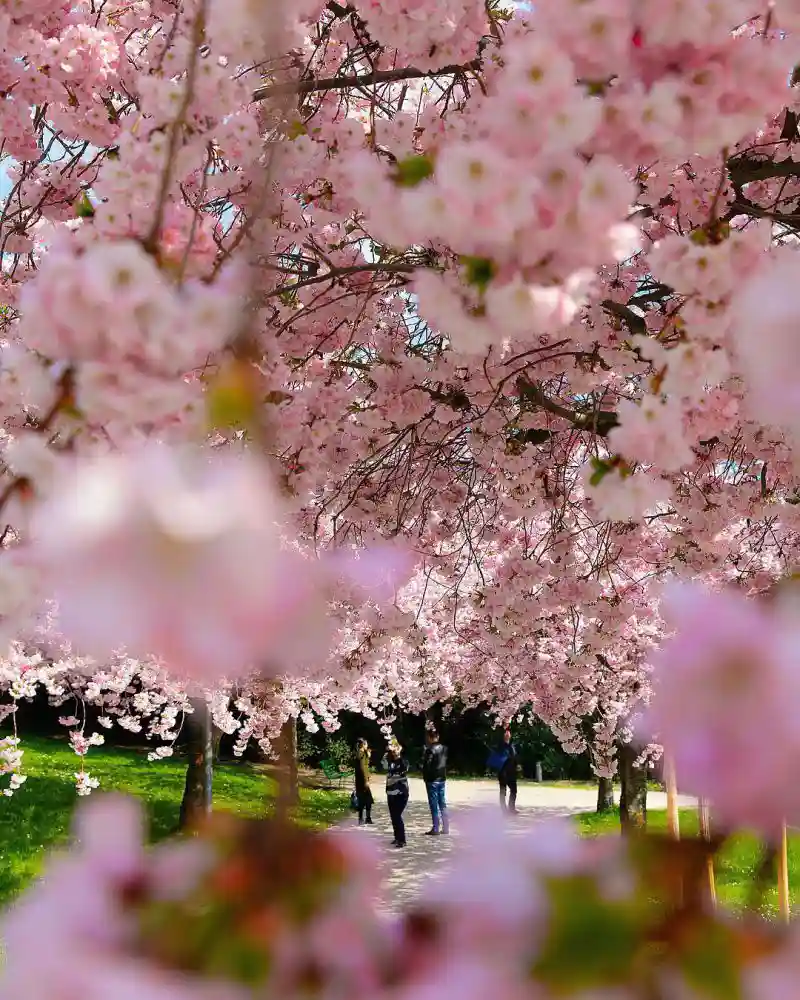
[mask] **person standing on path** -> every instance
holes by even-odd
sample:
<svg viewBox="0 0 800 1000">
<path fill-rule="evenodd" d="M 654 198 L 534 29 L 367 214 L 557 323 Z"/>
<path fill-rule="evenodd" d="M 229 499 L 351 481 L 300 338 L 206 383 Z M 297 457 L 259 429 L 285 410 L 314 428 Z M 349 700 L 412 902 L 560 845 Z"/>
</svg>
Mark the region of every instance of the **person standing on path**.
<svg viewBox="0 0 800 1000">
<path fill-rule="evenodd" d="M 425 783 L 432 820 L 432 829 L 425 834 L 432 836 L 449 833 L 449 821 L 446 802 L 446 777 L 447 749 L 440 741 L 436 730 L 430 727 L 426 734 L 426 746 L 423 756 L 422 767 L 423 779 Z"/>
<path fill-rule="evenodd" d="M 403 813 L 409 801 L 408 766 L 402 755 L 402 750 L 398 742 L 394 741 L 389 746 L 387 757 L 387 772 L 386 785 L 387 803 L 394 834 L 394 839 L 391 846 L 399 848 L 406 846 L 406 836 Z"/>
<path fill-rule="evenodd" d="M 369 764 L 370 754 L 368 745 L 366 740 L 362 738 L 357 741 L 354 777 L 355 783 L 355 789 L 358 805 L 358 821 L 359 825 L 367 824 L 372 825 L 371 811 L 374 799 L 370 786 Z M 366 812 L 366 819 L 363 817 Z"/>
<path fill-rule="evenodd" d="M 510 729 L 506 728 L 503 735 L 503 741 L 498 752 L 498 757 L 501 761 L 498 771 L 498 777 L 501 809 L 508 812 L 516 814 L 518 757 L 517 750 L 512 740 L 512 735 Z M 506 791 L 508 791 L 508 803 L 506 799 Z"/>
</svg>

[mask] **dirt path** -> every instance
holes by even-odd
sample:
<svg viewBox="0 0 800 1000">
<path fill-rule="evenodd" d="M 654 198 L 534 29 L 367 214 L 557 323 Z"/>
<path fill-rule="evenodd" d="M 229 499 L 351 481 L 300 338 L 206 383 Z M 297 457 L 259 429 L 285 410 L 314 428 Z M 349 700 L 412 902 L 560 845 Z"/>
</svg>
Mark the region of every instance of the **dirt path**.
<svg viewBox="0 0 800 1000">
<path fill-rule="evenodd" d="M 448 868 L 450 854 L 459 837 L 459 819 L 472 809 L 490 806 L 498 809 L 498 822 L 506 822 L 509 836 L 535 835 L 535 826 L 548 817 L 567 816 L 594 810 L 596 803 L 595 790 L 528 785 L 520 785 L 517 802 L 519 816 L 506 819 L 499 812 L 498 787 L 495 781 L 470 781 L 448 780 L 447 789 L 452 832 L 449 836 L 428 837 L 424 834 L 432 825 L 423 783 L 418 778 L 410 781 L 410 800 L 404 816 L 407 829 L 407 848 L 399 850 L 391 848 L 392 831 L 379 776 L 374 777 L 376 804 L 373 811 L 374 826 L 362 828 L 361 835 L 376 839 L 386 846 L 381 852 L 382 880 L 380 904 L 383 909 L 396 910 L 415 897 L 426 878 L 440 877 Z M 666 796 L 662 793 L 649 792 L 647 805 L 654 809 L 666 808 Z M 681 800 L 681 805 L 692 805 L 691 800 Z M 346 825 L 356 825 L 356 818 L 351 818 Z"/>
</svg>

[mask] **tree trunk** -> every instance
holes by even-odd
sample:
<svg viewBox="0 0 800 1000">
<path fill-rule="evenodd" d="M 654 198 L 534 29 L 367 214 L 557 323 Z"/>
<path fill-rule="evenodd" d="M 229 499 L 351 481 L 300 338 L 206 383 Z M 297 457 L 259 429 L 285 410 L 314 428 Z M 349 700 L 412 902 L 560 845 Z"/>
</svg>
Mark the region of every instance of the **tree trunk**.
<svg viewBox="0 0 800 1000">
<path fill-rule="evenodd" d="M 211 812 L 214 752 L 213 729 L 208 706 L 204 699 L 192 699 L 194 711 L 188 723 L 189 739 L 188 747 L 189 759 L 186 775 L 184 792 L 180 810 L 179 828 L 182 830 L 194 828 L 203 818 Z"/>
<path fill-rule="evenodd" d="M 299 803 L 297 747 L 297 721 L 295 717 L 291 717 L 282 725 L 279 741 L 279 758 L 278 762 L 279 778 L 278 811 L 284 813 Z"/>
<path fill-rule="evenodd" d="M 612 779 L 605 777 L 599 777 L 598 782 L 597 813 L 603 813 L 611 811 L 614 807 L 613 788 Z"/>
<path fill-rule="evenodd" d="M 621 743 L 619 749 L 619 765 L 621 784 L 619 811 L 621 825 L 623 833 L 636 829 L 645 829 L 647 822 L 646 802 L 647 796 L 647 768 L 635 766 L 637 751 L 631 744 Z"/>
<path fill-rule="evenodd" d="M 222 741 L 223 732 L 212 724 L 212 744 L 213 762 L 215 765 L 219 764 L 220 759 L 221 739 Z"/>
</svg>

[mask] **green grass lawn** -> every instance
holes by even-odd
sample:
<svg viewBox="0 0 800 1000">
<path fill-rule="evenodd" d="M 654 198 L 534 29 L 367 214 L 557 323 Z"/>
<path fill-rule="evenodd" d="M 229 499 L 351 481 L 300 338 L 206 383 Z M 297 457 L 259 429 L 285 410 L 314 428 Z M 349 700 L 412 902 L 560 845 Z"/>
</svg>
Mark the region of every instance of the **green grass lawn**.
<svg viewBox="0 0 800 1000">
<path fill-rule="evenodd" d="M 46 849 L 65 840 L 69 834 L 71 815 L 78 799 L 75 792 L 74 774 L 79 768 L 79 760 L 65 741 L 25 737 L 21 745 L 24 751 L 23 770 L 29 778 L 13 797 L 0 799 L 0 906 L 19 893 L 29 881 L 39 874 Z M 173 832 L 177 824 L 185 776 L 185 761 L 178 759 L 149 762 L 145 752 L 101 747 L 91 749 L 86 759 L 86 770 L 101 781 L 99 790 L 115 790 L 136 795 L 147 803 L 152 839 L 157 840 Z M 225 763 L 215 769 L 213 793 L 215 809 L 255 817 L 264 815 L 277 790 L 277 782 L 255 768 L 245 763 Z M 336 822 L 347 809 L 349 792 L 301 788 L 301 800 L 296 819 L 303 826 L 321 828 Z"/>
<path fill-rule="evenodd" d="M 71 815 L 77 802 L 73 778 L 80 762 L 65 741 L 26 737 L 22 743 L 25 753 L 23 761 L 28 780 L 12 798 L 0 798 L 0 907 L 16 895 L 39 873 L 46 849 L 65 840 L 69 834 Z M 103 747 L 90 750 L 86 769 L 100 780 L 100 789 L 121 791 L 136 795 L 146 802 L 154 841 L 175 831 L 184 782 L 185 761 L 178 759 L 150 763 L 142 751 Z M 275 781 L 258 769 L 244 763 L 226 763 L 216 768 L 214 780 L 214 809 L 255 817 L 265 813 L 278 788 Z M 743 905 L 760 857 L 760 847 L 755 838 L 744 836 L 736 837 L 719 857 L 716 872 L 719 901 L 734 907 Z M 349 791 L 301 788 L 301 800 L 296 819 L 303 826 L 321 828 L 336 822 L 347 810 Z M 581 833 L 589 836 L 620 832 L 617 811 L 602 815 L 587 812 L 575 818 Z M 800 905 L 800 836 L 793 836 L 789 845 L 790 884 L 793 904 Z M 698 822 L 695 810 L 682 809 L 681 828 L 686 835 L 697 834 Z M 649 811 L 650 829 L 666 830 L 666 811 Z M 765 901 L 768 908 L 776 909 L 778 892 L 772 888 Z"/>
<path fill-rule="evenodd" d="M 746 835 L 737 835 L 718 856 L 715 871 L 717 894 L 720 902 L 733 908 L 738 908 L 744 905 L 761 857 L 761 847 L 756 838 Z M 587 813 L 575 818 L 582 834 L 591 836 L 619 832 L 619 821 L 617 812 L 603 814 Z M 792 907 L 800 905 L 800 835 L 789 836 L 789 876 Z M 680 829 L 686 836 L 697 835 L 699 826 L 697 812 L 692 809 L 680 809 Z M 665 810 L 648 811 L 648 828 L 655 831 L 667 831 L 667 815 Z M 766 893 L 764 911 L 770 913 L 777 912 L 777 890 L 774 886 Z"/>
</svg>

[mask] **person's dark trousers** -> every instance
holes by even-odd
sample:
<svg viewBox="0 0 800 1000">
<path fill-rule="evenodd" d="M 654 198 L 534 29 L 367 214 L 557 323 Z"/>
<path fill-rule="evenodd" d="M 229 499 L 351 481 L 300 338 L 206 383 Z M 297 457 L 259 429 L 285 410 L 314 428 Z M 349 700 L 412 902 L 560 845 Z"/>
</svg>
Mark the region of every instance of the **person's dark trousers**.
<svg viewBox="0 0 800 1000">
<path fill-rule="evenodd" d="M 364 813 L 366 813 L 366 824 L 372 824 L 371 811 L 374 800 L 370 789 L 367 789 L 363 792 L 358 793 L 358 820 L 359 824 L 364 824 Z"/>
<path fill-rule="evenodd" d="M 409 794 L 406 790 L 405 792 L 393 794 L 387 796 L 389 812 L 393 830 L 395 841 L 399 846 L 405 846 L 406 842 L 406 835 L 403 814 L 409 799 Z"/>
<path fill-rule="evenodd" d="M 446 780 L 439 780 L 426 783 L 426 788 L 432 819 L 432 834 L 440 833 L 449 834 L 449 820 L 446 802 Z"/>
<path fill-rule="evenodd" d="M 517 779 L 516 778 L 502 778 L 499 780 L 501 808 L 506 809 L 507 807 L 510 812 L 516 812 L 517 786 Z M 506 789 L 508 789 L 508 803 L 506 803 Z"/>
</svg>

